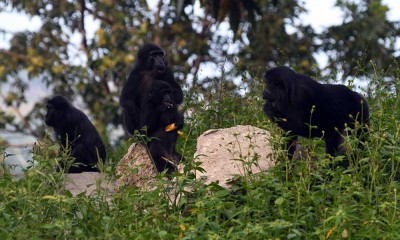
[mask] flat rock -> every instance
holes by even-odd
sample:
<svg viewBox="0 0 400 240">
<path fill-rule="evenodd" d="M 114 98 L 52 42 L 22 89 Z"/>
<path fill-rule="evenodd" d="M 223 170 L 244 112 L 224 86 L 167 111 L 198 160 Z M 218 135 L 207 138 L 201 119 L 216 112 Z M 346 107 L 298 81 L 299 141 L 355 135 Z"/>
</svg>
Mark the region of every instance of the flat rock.
<svg viewBox="0 0 400 240">
<path fill-rule="evenodd" d="M 101 173 L 97 172 L 84 172 L 82 173 L 73 173 L 65 174 L 65 189 L 71 192 L 75 196 L 83 192 L 88 196 L 94 194 L 97 189 L 103 189 L 109 192 L 114 192 L 114 184 L 110 181 L 105 179 L 105 178 Z"/>
</svg>

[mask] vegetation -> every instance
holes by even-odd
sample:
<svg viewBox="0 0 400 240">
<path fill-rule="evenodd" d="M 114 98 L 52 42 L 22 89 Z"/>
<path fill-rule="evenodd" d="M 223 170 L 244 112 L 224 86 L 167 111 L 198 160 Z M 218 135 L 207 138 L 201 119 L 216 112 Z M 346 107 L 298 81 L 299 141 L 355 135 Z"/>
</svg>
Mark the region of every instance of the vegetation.
<svg viewBox="0 0 400 240">
<path fill-rule="evenodd" d="M 400 114 L 398 50 L 395 43 L 399 35 L 400 25 L 387 19 L 388 8 L 379 0 L 346 1 L 338 0 L 337 4 L 345 13 L 342 25 L 331 27 L 320 33 L 299 21 L 299 16 L 306 11 L 299 0 L 270 1 L 186 1 L 180 0 L 162 1 L 152 10 L 144 0 L 55 1 L 2 0 L 0 4 L 0 11 L 16 11 L 41 20 L 42 25 L 37 31 L 11 32 L 0 31 L 10 39 L 9 46 L 0 49 L 0 92 L 2 102 L 13 109 L 16 116 L 5 111 L 0 104 L 0 129 L 29 133 L 41 139 L 34 152 L 35 168 L 27 169 L 25 177 L 16 182 L 3 166 L 3 160 L 8 157 L 6 148 L 0 142 L 0 239 L 271 239 L 400 239 L 399 201 L 400 129 Z M 168 182 L 160 177 L 153 191 L 144 192 L 134 187 L 124 188 L 112 194 L 98 186 L 95 194 L 74 196 L 64 188 L 64 175 L 53 171 L 57 156 L 57 145 L 47 139 L 43 122 L 44 109 L 42 101 L 37 102 L 31 112 L 22 115 L 20 106 L 27 101 L 26 92 L 31 82 L 38 78 L 52 91 L 82 101 L 105 139 L 110 139 L 110 129 L 117 129 L 122 123 L 118 100 L 119 93 L 135 58 L 136 50 L 145 42 L 153 42 L 165 48 L 176 78 L 184 87 L 185 132 L 188 137 L 179 139 L 178 150 L 185 158 L 185 171 Z M 330 168 L 332 161 L 324 154 L 322 141 L 302 139 L 300 143 L 310 151 L 310 158 L 303 161 L 289 161 L 280 146 L 285 139 L 275 125 L 270 122 L 262 111 L 262 71 L 277 64 L 286 64 L 317 79 L 334 79 L 349 80 L 350 88 L 355 81 L 366 80 L 365 90 L 371 110 L 370 138 L 361 153 L 357 148 L 359 142 L 351 135 L 345 137 L 346 155 L 351 161 L 350 169 Z M 201 168 L 193 158 L 198 135 L 211 128 L 231 127 L 239 124 L 248 124 L 271 131 L 276 165 L 267 172 L 252 177 L 246 176 L 238 180 L 231 191 L 214 184 L 207 185 L 195 179 L 192 170 Z M 109 144 L 108 160 L 102 171 L 108 178 L 113 179 L 116 164 L 126 152 L 131 142 L 123 137 L 114 145 Z M 329 54 L 327 69 L 317 65 L 315 54 L 322 51 Z M 218 69 L 215 76 L 202 77 L 202 68 L 210 65 Z M 90 21 L 96 26 L 92 37 L 87 25 Z M 228 36 L 221 33 L 227 24 L 230 30 Z M 195 14 L 195 4 L 199 4 L 202 14 Z M 29 77 L 20 77 L 25 70 Z M 73 42 L 74 36 L 79 38 L 79 43 Z"/>
<path fill-rule="evenodd" d="M 256 83 L 250 87 L 250 93 L 242 97 L 222 91 L 207 95 L 209 99 L 187 102 L 188 106 L 195 108 L 202 104 L 202 112 L 197 112 L 188 118 L 185 129 L 188 139 L 181 139 L 178 148 L 186 158 L 184 174 L 177 174 L 170 183 L 160 178 L 154 191 L 143 192 L 133 187 L 123 189 L 111 195 L 100 188 L 90 197 L 81 194 L 75 197 L 63 187 L 63 175 L 52 171 L 55 160 L 51 157 L 55 147 L 42 145 L 34 158 L 39 163 L 36 168 L 27 170 L 25 178 L 15 181 L 7 174 L 0 178 L 0 239 L 42 239 L 57 238 L 80 239 L 94 238 L 107 239 L 260 239 L 399 239 L 399 213 L 398 172 L 400 161 L 400 111 L 400 100 L 395 93 L 385 88 L 384 76 L 371 76 L 370 88 L 375 90 L 369 101 L 372 108 L 371 135 L 363 153 L 357 150 L 357 141 L 351 136 L 346 137 L 347 155 L 351 160 L 351 167 L 347 169 L 331 169 L 329 159 L 324 155 L 322 142 L 315 140 L 304 140 L 300 143 L 308 148 L 314 160 L 310 169 L 306 161 L 288 161 L 282 149 L 277 147 L 275 153 L 277 165 L 269 171 L 251 178 L 247 176 L 240 179 L 231 192 L 214 184 L 207 185 L 194 179 L 190 169 L 197 168 L 193 158 L 197 136 L 211 127 L 227 127 L 239 124 L 249 124 L 268 129 L 273 133 L 272 144 L 279 147 L 283 139 L 278 129 L 268 121 L 261 110 L 260 79 L 256 78 Z M 119 160 L 127 148 L 129 144 L 112 152 L 111 159 Z M 113 179 L 113 164 L 109 164 L 103 172 Z"/>
</svg>

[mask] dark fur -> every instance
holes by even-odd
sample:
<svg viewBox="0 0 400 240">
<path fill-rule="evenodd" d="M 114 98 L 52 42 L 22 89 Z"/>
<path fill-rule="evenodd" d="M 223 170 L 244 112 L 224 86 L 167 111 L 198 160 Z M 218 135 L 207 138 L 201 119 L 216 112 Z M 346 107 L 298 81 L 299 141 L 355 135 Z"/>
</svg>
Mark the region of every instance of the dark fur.
<svg viewBox="0 0 400 240">
<path fill-rule="evenodd" d="M 155 81 L 163 81 L 169 83 L 173 91 L 172 96 L 175 104 L 180 104 L 183 100 L 183 93 L 181 88 L 175 80 L 166 60 L 164 51 L 159 47 L 153 44 L 146 44 L 138 51 L 137 60 L 132 70 L 129 75 L 128 80 L 122 90 L 120 98 L 120 104 L 123 109 L 123 118 L 125 129 L 129 134 L 133 135 L 135 130 L 139 130 L 142 127 L 140 123 L 141 116 L 140 115 L 141 110 L 140 108 L 143 104 L 144 95 L 149 89 Z"/>
<path fill-rule="evenodd" d="M 339 147 L 343 141 L 340 133 L 344 133 L 345 128 L 345 124 L 354 129 L 354 119 L 365 126 L 369 124 L 369 110 L 367 102 L 364 97 L 343 85 L 321 84 L 317 82 L 305 75 L 296 73 L 288 67 L 282 66 L 267 71 L 264 76 L 266 87 L 262 96 L 266 101 L 263 110 L 271 120 L 276 122 L 283 130 L 288 131 L 293 138 L 289 144 L 289 154 L 293 155 L 295 146 L 294 145 L 297 136 L 310 137 L 323 137 L 325 143 L 326 153 L 334 156 L 344 151 Z M 366 133 L 368 128 L 363 128 L 358 133 L 359 136 L 366 134 L 361 134 L 363 129 Z M 315 107 L 313 113 L 310 112 L 314 105 Z M 310 130 L 310 125 L 317 127 Z"/>
<path fill-rule="evenodd" d="M 146 98 L 143 104 L 142 108 L 140 124 L 147 126 L 147 135 L 152 139 L 148 144 L 148 146 L 150 153 L 158 171 L 161 172 L 167 169 L 167 173 L 171 173 L 176 170 L 176 167 L 172 164 L 165 160 L 166 159 L 175 164 L 179 163 L 181 159 L 181 155 L 176 152 L 175 147 L 178 136 L 178 130 L 182 129 L 184 123 L 184 119 L 182 114 L 178 112 L 177 105 L 174 100 L 174 90 L 167 82 L 161 81 L 156 81 L 149 90 L 146 95 Z M 167 132 L 165 131 L 165 127 L 173 123 L 177 125 L 177 129 Z"/>
<path fill-rule="evenodd" d="M 56 136 L 59 137 L 60 143 L 64 148 L 71 147 L 72 155 L 75 159 L 75 163 L 82 163 L 77 166 L 72 166 L 66 171 L 69 173 L 94 172 L 99 170 L 93 167 L 98 163 L 98 154 L 103 162 L 106 158 L 106 152 L 105 147 L 95 127 L 84 113 L 73 106 L 65 97 L 57 95 L 48 100 L 46 105 L 47 111 L 45 118 L 45 123 L 54 129 Z"/>
</svg>

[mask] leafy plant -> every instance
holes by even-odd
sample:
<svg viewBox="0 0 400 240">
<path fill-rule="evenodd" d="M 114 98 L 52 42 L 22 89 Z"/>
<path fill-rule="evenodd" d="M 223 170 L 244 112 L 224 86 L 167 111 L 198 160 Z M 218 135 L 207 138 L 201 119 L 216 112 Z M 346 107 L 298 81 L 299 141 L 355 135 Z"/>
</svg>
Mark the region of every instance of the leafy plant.
<svg viewBox="0 0 400 240">
<path fill-rule="evenodd" d="M 207 239 L 211 238 L 232 239 L 266 239 L 270 238 L 291 239 L 351 239 L 356 238 L 375 239 L 399 239 L 399 194 L 398 169 L 400 161 L 400 114 L 399 110 L 400 100 L 395 91 L 386 91 L 384 76 L 371 76 L 369 102 L 371 109 L 370 135 L 363 152 L 359 152 L 357 140 L 351 134 L 345 137 L 346 155 L 352 162 L 348 169 L 332 168 L 332 161 L 341 160 L 326 156 L 319 141 L 302 139 L 301 143 L 311 157 L 301 160 L 289 160 L 282 147 L 285 138 L 274 124 L 268 121 L 261 109 L 262 104 L 260 82 L 256 79 L 248 87 L 249 91 L 244 94 L 224 90 L 216 93 L 206 93 L 202 99 L 194 98 L 186 99 L 186 106 L 191 114 L 186 116 L 184 131 L 188 137 L 179 139 L 178 149 L 185 158 L 183 172 L 175 174 L 172 181 L 160 176 L 152 191 L 141 191 L 135 187 L 123 188 L 112 194 L 99 187 L 92 195 L 87 196 L 83 193 L 76 196 L 65 190 L 63 174 L 54 172 L 56 144 L 44 141 L 35 152 L 34 159 L 38 162 L 37 166 L 26 171 L 26 177 L 14 182 L 9 174 L 0 176 L 0 239 L 40 238 L 94 238 L 185 239 Z M 193 155 L 197 137 L 211 127 L 229 127 L 238 124 L 249 124 L 270 130 L 276 165 L 266 173 L 242 177 L 235 182 L 231 190 L 224 189 L 215 183 L 207 184 L 200 180 L 196 180 L 192 169 L 202 170 Z M 125 152 L 131 142 L 127 142 L 118 149 L 110 152 L 105 174 L 113 178 L 115 165 Z"/>
</svg>

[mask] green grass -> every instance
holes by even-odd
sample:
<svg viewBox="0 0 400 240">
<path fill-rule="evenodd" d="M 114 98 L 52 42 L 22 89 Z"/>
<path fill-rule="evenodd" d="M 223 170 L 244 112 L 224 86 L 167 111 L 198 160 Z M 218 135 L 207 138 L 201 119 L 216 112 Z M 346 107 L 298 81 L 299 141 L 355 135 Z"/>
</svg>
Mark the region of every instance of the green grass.
<svg viewBox="0 0 400 240">
<path fill-rule="evenodd" d="M 279 147 L 284 139 L 277 128 L 268 121 L 262 110 L 261 86 L 257 79 L 250 88 L 250 93 L 242 97 L 231 92 L 220 91 L 212 94 L 206 94 L 203 101 L 185 100 L 185 108 L 192 113 L 186 117 L 184 130 L 189 138 L 179 140 L 178 149 L 186 157 L 186 173 L 177 176 L 173 184 L 160 179 L 155 190 L 150 192 L 142 192 L 135 188 L 125 188 L 108 198 L 108 194 L 100 189 L 95 196 L 87 197 L 83 194 L 74 197 L 63 188 L 63 175 L 51 171 L 55 162 L 53 146 L 42 146 L 34 157 L 39 163 L 37 168 L 28 170 L 25 178 L 15 182 L 7 173 L 0 177 L 0 239 L 230 239 L 400 239 L 400 223 L 398 202 L 400 151 L 400 100 L 396 94 L 388 92 L 381 77 L 373 77 L 369 86 L 374 92 L 369 101 L 371 112 L 371 135 L 362 154 L 356 149 L 357 141 L 350 136 L 346 138 L 347 153 L 351 160 L 351 167 L 346 170 L 329 168 L 330 160 L 324 155 L 321 140 L 302 140 L 301 143 L 309 149 L 314 157 L 319 159 L 310 170 L 304 162 L 288 161 L 282 149 L 276 146 L 277 165 L 266 174 L 260 174 L 253 178 L 242 178 L 231 193 L 215 184 L 206 185 L 196 180 L 189 170 L 196 167 L 193 161 L 197 137 L 203 132 L 211 128 L 231 127 L 240 124 L 248 124 L 270 130 L 273 136 L 272 144 Z M 125 143 L 112 152 L 105 171 L 111 178 L 116 163 L 122 156 L 130 144 Z M 172 190 L 178 198 L 171 199 L 168 193 Z"/>
</svg>

